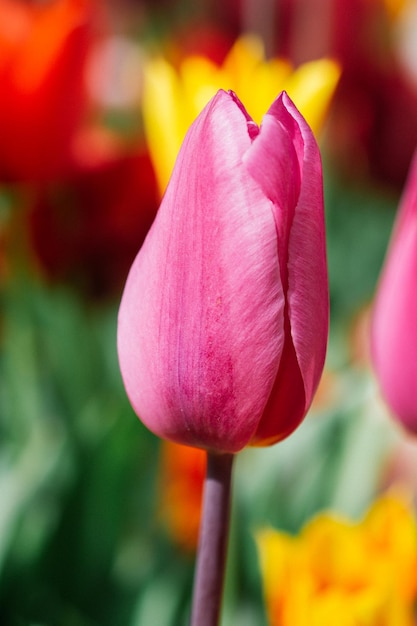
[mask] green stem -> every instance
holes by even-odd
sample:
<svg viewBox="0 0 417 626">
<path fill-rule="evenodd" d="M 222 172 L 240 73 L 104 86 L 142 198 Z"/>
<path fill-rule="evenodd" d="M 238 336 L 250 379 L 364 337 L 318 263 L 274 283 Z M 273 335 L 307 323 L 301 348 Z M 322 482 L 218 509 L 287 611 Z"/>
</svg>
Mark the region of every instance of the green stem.
<svg viewBox="0 0 417 626">
<path fill-rule="evenodd" d="M 196 567 L 191 618 L 191 626 L 217 626 L 219 622 L 223 588 L 228 538 L 231 485 L 231 479 L 234 456 L 230 454 L 216 454 L 208 452 L 206 479 L 204 488 L 202 517 Z"/>
</svg>

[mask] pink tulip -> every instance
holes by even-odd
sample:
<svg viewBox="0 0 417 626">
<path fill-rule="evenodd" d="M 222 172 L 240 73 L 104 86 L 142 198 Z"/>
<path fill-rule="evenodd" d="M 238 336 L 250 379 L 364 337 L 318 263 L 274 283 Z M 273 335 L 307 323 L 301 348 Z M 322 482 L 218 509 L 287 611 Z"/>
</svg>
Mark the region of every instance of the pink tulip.
<svg viewBox="0 0 417 626">
<path fill-rule="evenodd" d="M 121 370 L 129 400 L 145 425 L 159 437 L 213 451 L 235 453 L 247 445 L 269 445 L 289 435 L 299 424 L 309 408 L 323 369 L 328 334 L 328 295 L 321 162 L 318 148 L 310 128 L 286 94 L 282 93 L 267 112 L 260 128 L 253 122 L 234 93 L 219 91 L 188 130 L 156 219 L 129 273 L 119 312 L 118 347 Z"/>
<path fill-rule="evenodd" d="M 372 323 L 371 349 L 375 369 L 383 395 L 389 406 L 406 428 L 417 433 L 417 154 L 416 152 L 397 217 L 390 245 L 380 279 L 375 301 Z"/>
</svg>

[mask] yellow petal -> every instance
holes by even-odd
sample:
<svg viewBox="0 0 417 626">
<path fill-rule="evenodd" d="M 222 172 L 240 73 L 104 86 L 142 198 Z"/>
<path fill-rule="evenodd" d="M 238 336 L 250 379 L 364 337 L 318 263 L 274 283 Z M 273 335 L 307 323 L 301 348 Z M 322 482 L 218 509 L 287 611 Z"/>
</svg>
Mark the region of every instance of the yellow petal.
<svg viewBox="0 0 417 626">
<path fill-rule="evenodd" d="M 170 176 L 180 146 L 188 127 L 188 113 L 178 104 L 183 101 L 182 94 L 182 88 L 177 74 L 172 66 L 161 57 L 157 57 L 148 61 L 145 66 L 144 75 L 143 112 L 144 125 L 147 142 L 154 166 L 159 187 L 162 196 Z M 188 106 L 185 101 L 184 107 Z"/>
<path fill-rule="evenodd" d="M 315 134 L 319 132 L 325 119 L 331 99 L 333 95 L 340 76 L 340 67 L 335 61 L 328 59 L 321 59 L 303 64 L 290 76 L 285 85 L 285 88 L 289 95 L 306 119 Z"/>
<path fill-rule="evenodd" d="M 264 63 L 257 68 L 256 74 L 252 76 L 250 81 L 243 85 L 241 91 L 237 93 L 244 103 L 248 112 L 258 125 L 261 123 L 263 116 L 277 96 L 284 88 L 285 82 L 292 72 L 292 67 L 290 63 L 281 59 L 273 59 Z"/>
<path fill-rule="evenodd" d="M 227 90 L 231 88 L 229 78 L 221 69 L 208 59 L 196 56 L 192 56 L 185 59 L 182 63 L 180 69 L 180 75 L 184 92 L 184 99 L 190 112 L 190 123 L 201 112 L 204 107 L 220 88 Z"/>
<path fill-rule="evenodd" d="M 385 582 L 389 581 L 396 589 L 398 594 L 402 597 L 410 600 L 416 596 L 417 590 L 417 528 L 411 500 L 404 494 L 392 492 L 386 495 L 374 503 L 363 521 L 363 527 L 368 544 L 368 551 L 372 555 L 370 561 L 381 580 Z"/>
<path fill-rule="evenodd" d="M 417 554 L 416 523 L 411 502 L 397 493 L 390 493 L 376 501 L 362 521 L 355 522 L 327 513 L 319 514 L 308 523 L 296 538 L 271 529 L 260 531 L 256 536 L 260 560 L 268 619 L 271 626 L 342 626 L 414 626 L 413 608 L 417 594 Z"/>
<path fill-rule="evenodd" d="M 283 89 L 284 82 L 291 73 L 293 67 L 287 60 L 274 58 L 267 61 L 265 58 L 264 47 L 262 39 L 255 35 L 244 35 L 237 40 L 226 58 L 222 67 L 222 73 L 228 77 L 229 88 L 236 92 L 238 96 L 244 104 L 248 112 L 259 125 L 263 116 L 273 101 Z"/>
<path fill-rule="evenodd" d="M 365 543 L 357 525 L 332 515 L 322 514 L 312 519 L 302 532 L 305 549 L 316 584 L 320 588 L 327 588 L 331 587 L 351 590 L 362 588 L 368 585 L 367 553 Z"/>
<path fill-rule="evenodd" d="M 223 71 L 229 76 L 234 77 L 234 88 L 240 93 L 241 90 L 246 91 L 246 87 L 248 83 L 248 77 L 252 77 L 258 66 L 265 61 L 264 50 L 262 39 L 254 35 L 244 35 L 237 39 L 226 57 L 222 67 Z M 252 83 L 252 89 L 255 87 Z"/>
<path fill-rule="evenodd" d="M 258 549 L 261 571 L 262 575 L 265 600 L 270 626 L 284 626 L 289 618 L 284 615 L 288 607 L 295 607 L 294 598 L 289 599 L 286 595 L 290 590 L 294 593 L 294 585 L 289 585 L 288 581 L 293 579 L 292 571 L 295 565 L 294 559 L 296 552 L 296 540 L 287 534 L 270 529 L 264 529 L 257 532 L 255 536 Z M 298 622 L 294 620 L 294 626 L 298 626 Z"/>
</svg>

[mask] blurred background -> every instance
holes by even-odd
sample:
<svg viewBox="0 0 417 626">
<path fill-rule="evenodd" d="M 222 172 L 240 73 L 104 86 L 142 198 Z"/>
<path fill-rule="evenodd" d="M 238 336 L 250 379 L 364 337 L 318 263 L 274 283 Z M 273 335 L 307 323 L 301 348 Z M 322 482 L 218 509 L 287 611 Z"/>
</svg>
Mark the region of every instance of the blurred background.
<svg viewBox="0 0 417 626">
<path fill-rule="evenodd" d="M 380 494 L 400 482 L 413 497 L 417 489 L 417 444 L 395 423 L 380 395 L 368 355 L 369 313 L 391 230 L 417 140 L 417 2 L 411 0 L 163 0 L 0 0 L 0 624 L 7 626 L 182 626 L 188 619 L 204 462 L 199 454 L 165 446 L 142 426 L 126 399 L 115 354 L 117 310 L 128 270 L 155 216 L 182 133 L 217 87 L 234 88 L 245 104 L 244 81 L 249 82 L 253 106 L 264 111 L 286 84 L 291 95 L 314 92 L 305 109 L 307 120 L 321 114 L 313 126 L 323 155 L 331 303 L 331 328 L 326 368 L 314 405 L 302 426 L 286 441 L 265 450 L 247 449 L 237 458 L 230 551 L 222 625 L 267 625 L 254 531 L 265 524 L 296 534 L 316 513 L 328 509 L 357 521 Z M 333 63 L 332 68 L 309 64 L 324 59 Z"/>
</svg>

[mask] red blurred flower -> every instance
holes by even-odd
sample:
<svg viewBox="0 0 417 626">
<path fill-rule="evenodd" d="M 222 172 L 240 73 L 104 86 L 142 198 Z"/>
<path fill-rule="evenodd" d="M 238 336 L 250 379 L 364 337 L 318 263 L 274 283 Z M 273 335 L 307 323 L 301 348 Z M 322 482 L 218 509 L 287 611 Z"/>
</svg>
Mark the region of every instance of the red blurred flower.
<svg viewBox="0 0 417 626">
<path fill-rule="evenodd" d="M 220 66 L 230 50 L 234 42 L 233 35 L 210 22 L 198 22 L 192 21 L 175 31 L 174 35 L 165 43 L 165 55 L 170 62 L 175 66 L 179 66 L 183 60 L 189 56 L 201 56 L 209 59 Z"/>
<path fill-rule="evenodd" d="M 95 3 L 91 0 L 56 0 L 45 3 L 32 3 L 15 0 L 0 0 L 0 179 L 4 181 L 51 179 L 66 172 L 71 162 L 71 145 L 74 131 L 84 114 L 87 100 L 84 85 L 83 69 L 91 38 Z"/>
<path fill-rule="evenodd" d="M 84 145 L 86 161 L 79 155 L 76 173 L 64 182 L 44 186 L 38 195 L 29 215 L 32 246 L 44 272 L 52 278 L 70 280 L 95 295 L 104 295 L 121 289 L 129 268 L 151 225 L 156 213 L 158 201 L 154 172 L 147 152 L 141 146 L 133 151 L 127 151 L 105 133 L 99 132 L 88 136 L 88 146 Z"/>
</svg>

